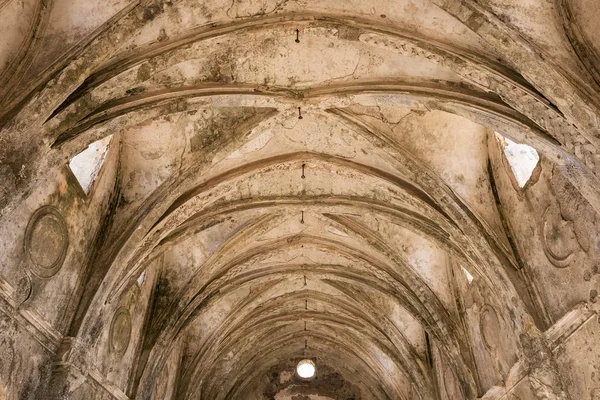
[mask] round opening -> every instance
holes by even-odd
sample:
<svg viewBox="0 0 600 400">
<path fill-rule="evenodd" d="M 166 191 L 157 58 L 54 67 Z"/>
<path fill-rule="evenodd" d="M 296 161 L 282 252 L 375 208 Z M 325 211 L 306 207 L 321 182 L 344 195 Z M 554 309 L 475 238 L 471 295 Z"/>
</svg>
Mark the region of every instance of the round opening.
<svg viewBox="0 0 600 400">
<path fill-rule="evenodd" d="M 311 378 L 314 376 L 315 372 L 315 364 L 310 360 L 303 360 L 298 363 L 297 370 L 298 375 L 303 378 Z"/>
</svg>

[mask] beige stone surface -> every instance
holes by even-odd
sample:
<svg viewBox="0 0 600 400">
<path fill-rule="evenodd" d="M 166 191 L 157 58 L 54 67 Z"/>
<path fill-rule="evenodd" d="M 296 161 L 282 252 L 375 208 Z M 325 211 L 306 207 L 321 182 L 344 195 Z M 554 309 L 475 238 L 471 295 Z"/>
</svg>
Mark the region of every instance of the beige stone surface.
<svg viewBox="0 0 600 400">
<path fill-rule="evenodd" d="M 478 400 L 600 400 L 600 307 L 600 29 L 600 7 L 592 0 L 351 0 L 139 0 L 0 0 L 0 400 Z M 506 154 L 505 145 L 515 142 L 540 158 L 533 168 Z M 295 370 L 299 361 L 309 359 L 317 367 L 314 378 L 301 378 Z M 526 182 L 514 174 L 527 167 Z"/>
</svg>

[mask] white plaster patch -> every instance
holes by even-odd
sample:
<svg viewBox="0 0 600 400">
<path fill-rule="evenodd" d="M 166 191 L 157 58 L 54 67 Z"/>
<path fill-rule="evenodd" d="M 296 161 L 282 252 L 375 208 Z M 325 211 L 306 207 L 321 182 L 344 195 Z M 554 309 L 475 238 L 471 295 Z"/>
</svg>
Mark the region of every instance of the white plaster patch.
<svg viewBox="0 0 600 400">
<path fill-rule="evenodd" d="M 141 287 L 145 281 L 146 275 L 146 271 L 143 271 L 140 275 L 137 280 L 138 286 L 140 286 Z"/>
<path fill-rule="evenodd" d="M 467 270 L 463 267 L 461 267 L 462 270 L 465 274 L 467 278 L 468 283 L 471 284 L 474 278 L 473 277 L 469 272 L 468 270 Z"/>
<path fill-rule="evenodd" d="M 535 149 L 527 145 L 516 143 L 507 138 L 500 137 L 504 147 L 504 152 L 517 182 L 521 188 L 524 187 L 531 177 L 533 172 L 539 161 L 539 155 Z"/>
<path fill-rule="evenodd" d="M 92 185 L 102 166 L 106 156 L 112 136 L 110 135 L 89 145 L 87 149 L 83 151 L 71 159 L 69 163 L 69 167 L 77 179 L 81 187 L 87 195 L 90 192 Z"/>
</svg>

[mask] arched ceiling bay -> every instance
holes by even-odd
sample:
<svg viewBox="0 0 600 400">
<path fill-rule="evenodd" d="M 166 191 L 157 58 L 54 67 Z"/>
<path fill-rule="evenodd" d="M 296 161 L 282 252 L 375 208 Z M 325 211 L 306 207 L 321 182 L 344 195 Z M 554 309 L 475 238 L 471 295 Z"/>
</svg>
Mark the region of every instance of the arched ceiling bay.
<svg viewBox="0 0 600 400">
<path fill-rule="evenodd" d="M 295 106 L 288 113 L 272 113 L 232 148 L 202 155 L 199 165 L 192 137 L 187 139 L 181 117 L 170 121 L 181 130 L 178 135 L 156 136 L 163 123 L 140 126 L 140 133 L 130 132 L 136 146 L 124 142 L 123 172 L 158 178 L 163 165 L 175 167 L 162 183 L 123 185 L 123 200 L 129 198 L 130 188 L 149 190 L 137 203 L 124 204 L 123 222 L 131 219 L 127 207 L 143 207 L 151 201 L 163 212 L 150 219 L 156 221 L 133 254 L 114 260 L 113 282 L 124 291 L 153 259 L 160 259 L 165 266 L 152 329 L 156 330 L 148 360 L 149 366 L 159 365 L 184 340 L 190 361 L 183 383 L 190 398 L 199 393 L 209 398 L 235 395 L 223 386 L 256 385 L 255 379 L 284 359 L 313 356 L 318 346 L 331 346 L 335 340 L 352 347 L 342 352 L 349 361 L 369 370 L 367 388 L 382 387 L 373 397 L 409 398 L 418 394 L 424 398 L 435 391 L 423 361 L 426 334 L 448 351 L 448 362 L 457 370 L 465 392 L 472 390 L 473 378 L 459 354 L 464 346 L 452 316 L 457 313 L 452 290 L 452 259 L 470 269 L 474 275 L 485 274 L 480 282 L 491 291 L 513 290 L 503 268 L 516 268 L 506 239 L 489 225 L 500 224 L 496 210 L 482 206 L 493 202 L 487 176 L 487 130 L 463 118 L 438 111 L 420 112 L 401 107 L 361 110 L 370 123 L 400 127 L 402 118 L 419 137 L 434 134 L 441 142 L 447 134 L 455 146 L 446 159 L 483 159 L 469 168 L 446 165 L 446 181 L 438 176 L 426 145 L 411 151 L 408 144 L 416 139 L 408 135 L 389 136 L 390 146 L 380 147 L 366 139 L 371 135 L 336 115 L 306 109 L 300 120 Z M 454 178 L 451 168 L 481 172 L 480 178 Z M 226 369 L 243 381 L 211 381 L 225 376 L 221 368 Z M 363 365 L 365 347 L 381 355 Z M 228 112 L 212 108 L 211 115 L 227 121 Z M 348 323 L 359 324 L 352 339 L 346 338 Z M 420 133 L 409 122 L 412 114 L 424 131 Z M 181 151 L 166 151 L 170 144 L 184 144 Z M 460 122 L 461 136 L 454 136 L 453 122 Z M 489 274 L 499 274 L 504 285 L 494 278 L 484 284 Z M 130 231 L 115 230 L 128 242 Z M 163 157 L 136 157 L 158 151 Z M 339 370 L 348 382 L 353 382 L 352 374 Z M 280 356 L 266 350 L 279 345 Z M 263 355 L 243 349 L 264 349 Z M 147 133 L 152 140 L 135 140 Z M 206 386 L 196 384 L 205 374 Z M 382 307 L 395 315 L 390 320 Z M 290 353 L 290 347 L 303 350 Z M 491 254 L 497 262 L 486 259 Z"/>
<path fill-rule="evenodd" d="M 549 164 L 561 172 L 592 213 L 600 211 L 597 71 L 581 56 L 596 32 L 580 11 L 586 2 L 541 2 L 433 0 L 363 1 L 112 1 L 105 4 L 62 0 L 34 2 L 0 0 L 0 18 L 12 17 L 18 4 L 25 10 L 18 18 L 36 20 L 28 31 L 3 26 L 12 36 L 0 44 L 2 154 L 0 180 L 10 183 L 10 195 L 0 201 L 2 222 L 19 228 L 30 209 L 57 191 L 74 204 L 96 214 L 92 247 L 77 259 L 84 270 L 60 290 L 78 293 L 67 299 L 72 315 L 54 310 L 37 297 L 31 300 L 47 318 L 59 321 L 65 334 L 81 343 L 74 353 L 128 399 L 178 399 L 475 399 L 512 381 L 523 367 L 516 363 L 529 352 L 522 335 L 547 330 L 557 319 L 544 308 L 524 271 L 525 263 L 501 199 L 522 196 Z M 535 147 L 542 161 L 526 185 L 512 187 L 498 135 Z M 90 189 L 76 191 L 67 163 L 91 144 L 112 135 L 105 159 Z M 559 264 L 569 259 L 573 238 L 554 234 L 550 252 Z M 315 361 L 318 373 L 313 381 L 301 380 L 292 370 L 302 358 Z M 3 239 L 4 263 L 22 248 Z M 562 31 L 571 12 L 577 14 L 577 30 Z M 69 221 L 64 225 L 83 233 L 86 224 Z M 22 279 L 17 271 L 4 279 Z"/>
</svg>

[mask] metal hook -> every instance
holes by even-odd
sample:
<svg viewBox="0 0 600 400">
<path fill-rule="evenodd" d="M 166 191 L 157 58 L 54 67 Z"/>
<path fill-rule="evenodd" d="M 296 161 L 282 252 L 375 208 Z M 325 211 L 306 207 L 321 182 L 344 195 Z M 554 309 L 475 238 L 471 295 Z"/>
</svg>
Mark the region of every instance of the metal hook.
<svg viewBox="0 0 600 400">
<path fill-rule="evenodd" d="M 304 224 L 304 220 L 303 215 L 304 217 L 304 213 L 302 210 L 302 214 L 301 221 L 300 220 L 301 224 Z"/>
<path fill-rule="evenodd" d="M 299 29 L 296 29 L 296 38 L 295 42 L 298 43 L 300 43 L 299 36 Z"/>
<path fill-rule="evenodd" d="M 301 107 L 298 107 L 299 115 L 298 119 L 303 119 L 303 117 L 301 113 Z"/>
<path fill-rule="evenodd" d="M 305 164 L 302 164 L 302 173 L 301 178 L 304 179 L 305 179 L 306 175 L 305 177 Z"/>
</svg>

